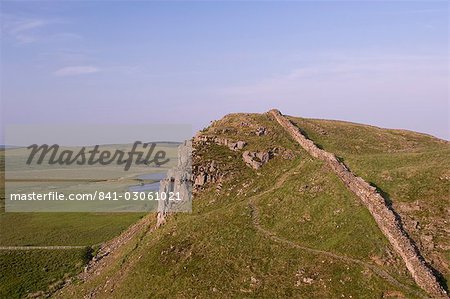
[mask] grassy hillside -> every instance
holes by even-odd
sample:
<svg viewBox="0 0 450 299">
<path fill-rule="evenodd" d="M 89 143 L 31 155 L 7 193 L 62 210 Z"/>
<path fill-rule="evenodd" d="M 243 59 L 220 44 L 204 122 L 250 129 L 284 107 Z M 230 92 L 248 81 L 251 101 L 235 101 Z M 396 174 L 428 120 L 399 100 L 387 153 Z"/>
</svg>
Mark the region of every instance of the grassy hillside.
<svg viewBox="0 0 450 299">
<path fill-rule="evenodd" d="M 436 269 L 444 275 L 445 280 L 450 281 L 450 225 L 449 221 L 450 215 L 450 143 L 427 135 L 409 131 L 383 129 L 375 127 L 339 121 L 320 120 L 291 117 L 292 121 L 305 132 L 308 137 L 326 150 L 334 153 L 344 161 L 352 171 L 374 185 L 388 198 L 392 201 L 395 210 L 401 215 L 408 230 L 426 257 Z"/>
<path fill-rule="evenodd" d="M 192 214 L 178 214 L 171 217 L 166 225 L 152 232 L 143 231 L 141 237 L 120 250 L 103 271 L 84 282 L 78 282 L 58 293 L 58 297 L 75 298 L 90 295 L 100 298 L 122 297 L 157 298 L 175 297 L 184 298 L 238 297 L 265 298 L 287 297 L 348 298 L 421 298 L 425 294 L 416 286 L 402 262 L 380 231 L 366 209 L 321 162 L 311 158 L 273 121 L 267 115 L 249 114 L 231 114 L 207 127 L 201 134 L 227 138 L 232 141 L 245 140 L 248 145 L 242 150 L 233 152 L 225 146 L 214 144 L 195 146 L 194 166 L 205 165 L 213 161 L 225 176 L 220 188 L 211 183 L 195 195 Z M 266 151 L 275 148 L 287 155 L 277 155 L 259 170 L 250 169 L 242 160 L 243 150 Z M 265 127 L 267 134 L 258 136 L 254 133 L 258 127 Z M 389 131 L 380 130 L 379 134 L 389 135 Z"/>
</svg>

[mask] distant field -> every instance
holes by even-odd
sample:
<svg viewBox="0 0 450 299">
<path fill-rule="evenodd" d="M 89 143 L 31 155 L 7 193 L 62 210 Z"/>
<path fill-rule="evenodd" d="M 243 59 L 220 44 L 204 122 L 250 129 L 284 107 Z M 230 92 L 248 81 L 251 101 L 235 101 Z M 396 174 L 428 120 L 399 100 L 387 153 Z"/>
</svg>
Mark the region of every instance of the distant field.
<svg viewBox="0 0 450 299">
<path fill-rule="evenodd" d="M 0 201 L 0 246 L 53 246 L 57 245 L 86 246 L 91 246 L 113 238 L 146 214 L 145 212 L 123 213 L 5 213 L 4 172 L 1 170 Z M 65 277 L 70 276 L 80 271 L 86 262 L 86 251 L 82 249 L 38 250 L 0 250 L 1 273 L 0 278 L 0 298 L 17 298 L 22 297 L 31 292 L 45 291 L 49 285 L 56 284 Z M 25 178 L 31 178 L 30 181 L 21 182 L 21 189 L 31 191 L 37 188 L 43 188 L 56 182 L 47 183 L 32 179 L 48 178 L 69 179 L 65 182 L 57 182 L 59 187 L 87 192 L 94 189 L 107 190 L 125 189 L 129 186 L 139 184 L 135 179 L 138 175 L 156 172 L 154 168 L 144 166 L 131 168 L 122 180 L 117 181 L 121 175 L 118 167 L 97 168 L 94 175 L 90 169 L 63 167 L 51 170 L 27 169 L 17 162 L 14 166 L 14 172 L 8 173 L 8 177 Z M 172 161 L 176 161 L 177 144 L 163 144 L 164 148 Z M 110 180 L 96 183 L 90 182 L 69 181 L 72 178 L 99 178 L 99 176 Z M 7 149 L 19 158 L 23 159 L 23 149 Z M 0 165 L 3 169 L 5 165 L 4 150 L 0 150 Z M 166 167 L 157 169 L 158 172 L 165 171 Z"/>
<path fill-rule="evenodd" d="M 0 225 L 2 228 L 0 232 L 0 246 L 29 246 L 78 245 L 87 246 L 96 244 L 112 238 L 142 217 L 145 213 L 100 213 L 96 214 L 88 213 L 0 213 Z"/>
</svg>

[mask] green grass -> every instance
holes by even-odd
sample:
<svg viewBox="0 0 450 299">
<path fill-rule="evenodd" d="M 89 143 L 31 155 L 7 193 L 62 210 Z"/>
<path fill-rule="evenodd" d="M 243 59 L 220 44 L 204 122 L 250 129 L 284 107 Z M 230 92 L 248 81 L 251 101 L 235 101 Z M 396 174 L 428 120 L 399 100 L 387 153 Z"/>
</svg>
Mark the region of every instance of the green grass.
<svg viewBox="0 0 450 299">
<path fill-rule="evenodd" d="M 224 209 L 208 215 L 200 221 L 185 220 L 173 223 L 148 238 L 147 252 L 133 268 L 115 292 L 115 296 L 119 297 L 127 295 L 133 297 L 186 297 L 209 298 L 213 296 L 225 298 L 235 297 L 274 298 L 285 297 L 334 298 L 342 296 L 360 298 L 374 298 L 390 287 L 382 280 L 358 266 L 352 265 L 324 256 L 315 255 L 268 240 L 257 233 L 252 227 L 247 206 L 244 202 L 228 209 Z M 314 278 L 312 285 L 303 283 L 302 278 Z M 302 277 L 297 276 L 299 272 L 303 272 Z M 143 289 L 141 285 L 148 285 Z"/>
<path fill-rule="evenodd" d="M 343 184 L 318 161 L 304 161 L 294 176 L 288 179 L 281 188 L 264 195 L 259 201 L 262 212 L 262 224 L 282 236 L 316 248 L 323 249 L 369 261 L 371 256 L 384 254 L 388 244 L 384 237 L 380 233 L 378 227 L 365 207 L 359 204 L 358 198 L 348 191 Z M 360 244 L 371 244 L 364 246 Z M 358 238 L 358 242 L 353 241 Z"/>
<path fill-rule="evenodd" d="M 99 298 L 109 298 L 113 296 L 119 298 L 166 298 L 170 297 L 189 298 L 209 298 L 213 297 L 226 298 L 238 297 L 255 298 L 305 297 L 310 298 L 335 298 L 343 296 L 357 298 L 376 298 L 388 290 L 397 290 L 377 276 L 358 265 L 349 264 L 329 257 L 312 254 L 274 242 L 258 234 L 252 227 L 249 209 L 246 202 L 241 202 L 223 209 L 218 209 L 211 213 L 195 216 L 178 216 L 159 230 L 143 239 L 140 247 L 110 266 L 117 270 L 119 266 L 126 267 L 122 260 L 138 260 L 118 282 L 113 293 L 105 292 L 101 288 L 98 294 Z M 62 297 L 80 297 L 95 286 L 103 286 L 106 280 L 114 279 L 114 272 L 86 284 L 73 285 Z M 305 284 L 302 278 L 314 278 L 313 284 Z"/>
<path fill-rule="evenodd" d="M 49 287 L 57 288 L 65 279 L 81 270 L 86 261 L 86 254 L 85 250 L 75 249 L 71 250 L 44 250 L 0 251 L 0 298 L 21 298 L 30 293 L 36 293 L 40 291 L 47 291 Z"/>
<path fill-rule="evenodd" d="M 103 213 L 94 214 L 90 213 L 1 213 L 0 216 L 0 246 L 40 246 L 63 245 L 80 245 L 85 246 L 97 244 L 110 239 L 117 235 L 144 215 L 141 213 L 111 213 L 107 214 Z"/>
</svg>

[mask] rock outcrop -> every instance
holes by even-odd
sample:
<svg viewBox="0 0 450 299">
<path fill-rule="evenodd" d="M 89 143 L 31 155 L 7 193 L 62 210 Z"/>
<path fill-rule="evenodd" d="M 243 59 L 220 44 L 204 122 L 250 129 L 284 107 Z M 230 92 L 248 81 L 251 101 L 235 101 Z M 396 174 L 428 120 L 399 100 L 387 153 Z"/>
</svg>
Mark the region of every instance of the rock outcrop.
<svg viewBox="0 0 450 299">
<path fill-rule="evenodd" d="M 257 136 L 261 136 L 267 134 L 267 129 L 264 127 L 260 127 L 258 128 L 257 128 L 255 133 L 256 133 Z"/>
<path fill-rule="evenodd" d="M 244 151 L 244 152 L 242 156 L 245 163 L 250 166 L 254 169 L 258 169 L 268 162 L 273 156 L 273 153 L 270 151 L 257 151 L 259 152 Z"/>
<path fill-rule="evenodd" d="M 203 186 L 208 183 L 216 183 L 220 181 L 222 179 L 223 175 L 215 161 L 209 161 L 211 162 L 206 162 L 205 161 L 203 165 L 196 165 L 193 167 L 194 185 L 194 189 L 198 189 L 198 188 Z"/>
<path fill-rule="evenodd" d="M 212 136 L 204 135 L 198 135 L 194 137 L 194 142 L 201 143 L 206 145 L 209 144 L 214 143 L 218 145 L 224 145 L 228 147 L 231 150 L 235 151 L 243 149 L 247 144 L 245 141 L 235 141 L 235 142 L 225 138 L 221 137 Z"/>
<path fill-rule="evenodd" d="M 166 200 L 158 200 L 157 217 L 157 227 L 165 223 L 167 215 L 173 212 L 184 212 L 191 211 L 192 189 L 192 141 L 185 141 L 178 149 L 178 159 L 177 166 L 169 170 L 165 179 L 160 181 L 160 194 L 167 194 Z M 173 200 L 169 198 L 170 192 L 177 193 L 176 197 L 182 200 Z"/>
<path fill-rule="evenodd" d="M 407 268 L 418 285 L 435 298 L 448 298 L 447 294 L 424 259 L 415 245 L 406 232 L 398 215 L 375 188 L 361 178 L 356 176 L 341 162 L 332 154 L 321 149 L 303 135 L 299 129 L 295 126 L 277 110 L 272 110 L 268 112 L 310 155 L 326 162 L 329 167 L 333 170 L 344 183 L 348 189 L 355 193 L 370 212 L 381 230 L 394 248 L 403 259 Z"/>
</svg>

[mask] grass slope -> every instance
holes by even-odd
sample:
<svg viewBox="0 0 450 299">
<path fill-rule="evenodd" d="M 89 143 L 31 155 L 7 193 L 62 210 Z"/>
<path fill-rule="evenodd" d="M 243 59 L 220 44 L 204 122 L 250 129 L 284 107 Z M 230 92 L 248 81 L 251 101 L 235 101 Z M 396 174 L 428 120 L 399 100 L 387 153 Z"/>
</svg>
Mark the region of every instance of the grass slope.
<svg viewBox="0 0 450 299">
<path fill-rule="evenodd" d="M 86 260 L 87 255 L 85 250 L 75 249 L 67 250 L 42 250 L 0 251 L 0 298 L 23 298 L 26 294 L 33 293 L 38 293 L 43 290 L 47 290 L 49 286 L 56 287 L 62 283 L 64 279 L 80 271 Z"/>
</svg>

